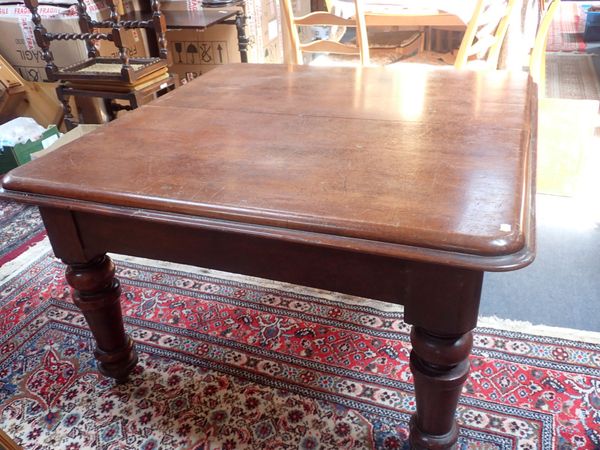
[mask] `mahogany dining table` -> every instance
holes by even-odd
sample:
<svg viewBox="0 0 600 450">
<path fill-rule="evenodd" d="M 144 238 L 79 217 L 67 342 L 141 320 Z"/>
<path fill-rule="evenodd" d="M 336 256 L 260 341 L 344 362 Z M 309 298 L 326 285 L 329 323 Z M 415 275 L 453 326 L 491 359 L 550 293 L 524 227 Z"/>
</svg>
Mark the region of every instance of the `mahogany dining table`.
<svg viewBox="0 0 600 450">
<path fill-rule="evenodd" d="M 484 272 L 516 270 L 534 259 L 534 178 L 536 139 L 536 88 L 526 74 L 429 69 L 410 64 L 389 68 L 324 68 L 305 66 L 239 64 L 224 66 L 44 156 L 11 171 L 2 180 L 1 197 L 38 205 L 55 255 L 65 263 L 74 303 L 81 309 L 96 340 L 95 355 L 100 373 L 124 382 L 138 361 L 134 343 L 124 331 L 120 300 L 120 288 L 109 252 L 184 263 L 320 288 L 404 305 L 405 321 L 412 325 L 410 365 L 414 378 L 416 409 L 410 424 L 410 443 L 416 449 L 445 449 L 455 446 L 460 431 L 454 415 L 469 369 L 469 356 L 477 317 Z"/>
</svg>

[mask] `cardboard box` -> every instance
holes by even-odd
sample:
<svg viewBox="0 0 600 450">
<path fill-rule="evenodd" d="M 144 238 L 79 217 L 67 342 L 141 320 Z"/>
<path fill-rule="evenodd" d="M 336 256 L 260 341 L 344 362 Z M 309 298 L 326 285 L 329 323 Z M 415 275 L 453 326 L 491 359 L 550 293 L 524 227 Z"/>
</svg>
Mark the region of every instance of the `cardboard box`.
<svg viewBox="0 0 600 450">
<path fill-rule="evenodd" d="M 192 30 L 167 30 L 167 39 L 173 64 L 170 68 L 170 72 L 179 74 L 182 84 L 206 72 L 224 64 L 242 62 L 238 48 L 237 29 L 234 25 L 226 25 L 222 24 L 209 27 L 206 31 Z M 250 41 L 247 51 L 249 63 L 283 63 L 283 43 L 280 10 L 275 0 L 253 0 L 246 3 L 246 13 L 247 17 L 246 34 Z M 184 3 L 180 1 L 179 8 Z"/>
<path fill-rule="evenodd" d="M 48 147 L 58 139 L 60 134 L 56 126 L 52 125 L 35 141 L 28 140 L 27 142 L 20 144 L 16 144 L 13 146 L 2 146 L 0 150 L 0 173 L 5 173 L 19 165 L 24 164 L 32 159 L 31 155 Z"/>
<path fill-rule="evenodd" d="M 122 0 L 120 3 L 121 8 L 119 8 L 119 14 L 129 13 L 137 11 L 149 11 L 151 8 L 151 2 L 146 0 Z M 161 4 L 162 7 L 162 1 Z"/>
<path fill-rule="evenodd" d="M 37 152 L 31 154 L 31 159 L 37 159 L 78 138 L 102 126 L 102 124 L 79 124 L 77 127 L 60 136 L 57 140 L 48 147 L 44 149 Z"/>
<path fill-rule="evenodd" d="M 202 0 L 162 0 L 160 3 L 161 10 L 166 11 L 194 11 L 198 10 L 202 8 Z"/>
<path fill-rule="evenodd" d="M 42 58 L 42 53 L 35 41 L 30 11 L 23 4 L 0 4 L 0 52 L 24 79 L 31 81 L 41 81 L 47 79 L 44 68 L 46 63 Z M 75 5 L 66 6 L 52 5 L 40 5 L 38 11 L 42 18 L 42 23 L 49 32 L 80 33 L 77 11 Z M 54 41 L 50 46 L 56 65 L 62 67 L 77 63 L 87 58 L 87 50 L 84 41 Z M 85 0 L 89 15 L 95 20 L 106 20 L 109 16 L 109 10 L 104 0 Z"/>
<path fill-rule="evenodd" d="M 170 68 L 170 72 L 178 74 L 183 84 L 223 64 L 237 63 L 241 61 L 238 49 L 236 27 L 229 25 L 215 25 L 204 31 L 192 30 L 171 30 L 167 32 L 168 49 L 172 56 L 173 64 Z"/>
<path fill-rule="evenodd" d="M 143 58 L 149 56 L 148 41 L 144 30 L 140 29 L 130 29 L 124 31 L 124 43 L 130 58 Z M 109 56 L 117 58 L 119 57 L 119 50 L 112 42 L 105 40 L 97 40 L 95 45 L 99 52 L 100 56 Z M 100 32 L 109 32 L 109 29 L 99 29 Z"/>
</svg>

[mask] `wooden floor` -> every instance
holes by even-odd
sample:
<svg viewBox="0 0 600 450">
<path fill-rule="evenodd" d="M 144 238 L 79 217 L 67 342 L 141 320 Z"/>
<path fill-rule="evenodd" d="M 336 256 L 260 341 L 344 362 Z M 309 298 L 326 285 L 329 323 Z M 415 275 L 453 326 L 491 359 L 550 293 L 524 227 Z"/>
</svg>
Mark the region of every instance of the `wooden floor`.
<svg viewBox="0 0 600 450">
<path fill-rule="evenodd" d="M 0 450 L 21 450 L 21 447 L 14 443 L 11 438 L 9 438 L 7 434 L 0 430 Z"/>
</svg>

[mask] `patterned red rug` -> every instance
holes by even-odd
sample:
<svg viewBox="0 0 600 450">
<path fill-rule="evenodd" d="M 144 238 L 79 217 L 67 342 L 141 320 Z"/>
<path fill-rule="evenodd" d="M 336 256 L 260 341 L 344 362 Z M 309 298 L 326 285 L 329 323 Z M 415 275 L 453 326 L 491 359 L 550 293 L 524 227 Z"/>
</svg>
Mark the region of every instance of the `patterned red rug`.
<svg viewBox="0 0 600 450">
<path fill-rule="evenodd" d="M 585 52 L 586 45 L 583 39 L 583 33 L 585 24 L 582 18 L 581 4 L 586 2 L 562 2 L 557 15 L 553 21 L 549 31 L 548 40 L 546 52 Z"/>
<path fill-rule="evenodd" d="M 126 326 L 137 344 L 141 361 L 129 384 L 117 385 L 99 375 L 91 355 L 92 339 L 81 315 L 70 301 L 62 264 L 51 257 L 45 240 L 21 256 L 10 271 L 0 270 L 0 387 L 0 427 L 26 449 L 407 449 L 407 423 L 414 406 L 412 379 L 408 366 L 409 336 L 400 308 L 362 299 L 200 269 L 191 272 L 180 266 L 115 257 L 122 284 Z M 480 327 L 475 337 L 471 374 L 458 410 L 461 449 L 501 449 L 600 448 L 600 339 L 594 344 Z"/>
<path fill-rule="evenodd" d="M 45 236 L 45 231 L 37 208 L 23 205 L 18 203 L 0 200 L 0 267 L 9 261 L 22 253 Z"/>
</svg>

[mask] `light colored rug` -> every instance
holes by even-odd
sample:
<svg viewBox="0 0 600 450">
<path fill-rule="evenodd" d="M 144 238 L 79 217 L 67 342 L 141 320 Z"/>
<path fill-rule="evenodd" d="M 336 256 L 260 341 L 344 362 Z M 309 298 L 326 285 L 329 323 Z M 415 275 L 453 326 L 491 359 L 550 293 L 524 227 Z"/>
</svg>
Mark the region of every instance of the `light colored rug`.
<svg viewBox="0 0 600 450">
<path fill-rule="evenodd" d="M 597 56 L 586 54 L 548 53 L 546 60 L 546 96 L 552 98 L 577 99 L 600 100 L 600 85 L 599 76 L 594 69 L 593 59 Z"/>
<path fill-rule="evenodd" d="M 600 57 L 589 54 L 558 53 L 548 53 L 546 61 L 546 99 L 541 99 L 539 113 L 538 170 L 538 193 L 568 196 L 577 196 L 593 205 L 598 203 L 598 179 L 597 172 L 600 167 L 599 159 L 598 132 L 600 125 L 600 117 L 598 113 L 598 100 L 600 100 L 600 76 L 595 69 L 593 59 Z"/>
</svg>

